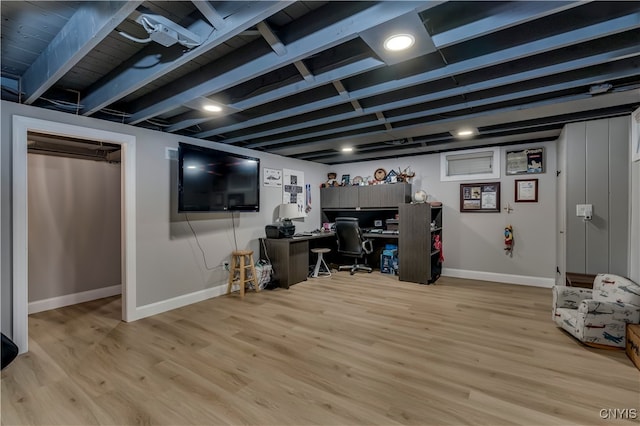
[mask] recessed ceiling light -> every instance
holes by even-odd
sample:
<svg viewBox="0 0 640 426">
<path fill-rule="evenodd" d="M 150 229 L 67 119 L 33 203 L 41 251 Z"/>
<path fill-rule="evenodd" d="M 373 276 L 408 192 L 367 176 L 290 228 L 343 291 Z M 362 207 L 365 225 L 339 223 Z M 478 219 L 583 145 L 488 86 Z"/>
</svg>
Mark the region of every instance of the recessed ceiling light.
<svg viewBox="0 0 640 426">
<path fill-rule="evenodd" d="M 415 38 L 410 34 L 396 34 L 391 36 L 385 40 L 383 45 L 386 50 L 393 51 L 399 51 L 404 50 L 412 46 L 415 42 Z"/>
<path fill-rule="evenodd" d="M 205 111 L 214 112 L 220 112 L 222 111 L 222 107 L 218 106 L 219 105 L 208 104 L 206 105 L 204 105 L 203 108 Z"/>
<path fill-rule="evenodd" d="M 352 152 L 353 150 L 353 148 L 351 147 L 344 147 L 343 149 L 342 147 L 342 152 Z"/>
<path fill-rule="evenodd" d="M 462 138 L 466 138 L 471 137 L 478 134 L 478 130 L 476 128 L 470 127 L 465 127 L 450 132 L 452 136 Z"/>
</svg>

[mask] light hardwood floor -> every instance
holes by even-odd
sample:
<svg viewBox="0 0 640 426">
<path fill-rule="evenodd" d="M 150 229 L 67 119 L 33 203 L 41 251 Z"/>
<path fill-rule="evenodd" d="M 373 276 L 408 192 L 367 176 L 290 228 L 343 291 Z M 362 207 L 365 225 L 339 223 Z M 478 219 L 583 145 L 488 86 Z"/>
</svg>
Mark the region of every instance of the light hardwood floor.
<svg viewBox="0 0 640 426">
<path fill-rule="evenodd" d="M 394 277 L 377 274 L 339 272 L 328 278 L 311 279 L 287 289 L 247 294 L 243 301 L 236 295 L 220 297 L 132 323 L 120 322 L 120 298 L 110 298 L 32 315 L 29 320 L 31 350 L 2 371 L 2 424 L 145 424 L 382 425 L 405 424 L 434 425 L 495 425 L 638 424 L 638 420 L 602 420 L 601 409 L 639 409 L 640 374 L 623 352 L 587 348 L 556 327 L 551 319 L 551 289 L 444 278 L 430 286 L 400 282 Z"/>
</svg>

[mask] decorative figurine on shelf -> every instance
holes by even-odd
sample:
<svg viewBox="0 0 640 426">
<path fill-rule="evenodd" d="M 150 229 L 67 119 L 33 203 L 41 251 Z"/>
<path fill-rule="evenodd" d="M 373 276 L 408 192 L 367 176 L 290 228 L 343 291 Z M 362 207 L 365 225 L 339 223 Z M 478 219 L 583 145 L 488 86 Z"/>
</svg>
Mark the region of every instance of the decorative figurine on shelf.
<svg viewBox="0 0 640 426">
<path fill-rule="evenodd" d="M 417 190 L 413 195 L 413 199 L 412 204 L 424 203 L 426 202 L 428 197 L 427 193 L 423 190 Z"/>
<path fill-rule="evenodd" d="M 337 180 L 337 173 L 333 172 L 329 172 L 327 175 L 327 182 L 323 183 L 321 187 L 326 187 L 339 186 L 339 184 Z"/>
<path fill-rule="evenodd" d="M 444 259 L 442 247 L 442 241 L 439 234 L 435 234 L 433 237 L 433 249 L 439 251 L 439 259 L 438 259 L 440 263 L 444 262 Z"/>
<path fill-rule="evenodd" d="M 433 249 L 436 250 L 441 250 L 442 248 L 442 244 L 440 238 L 440 237 L 437 233 L 433 238 Z"/>
<path fill-rule="evenodd" d="M 511 225 L 507 225 L 504 230 L 504 234 L 505 254 L 512 256 L 513 252 L 513 242 L 514 244 L 513 235 L 513 229 Z"/>
<path fill-rule="evenodd" d="M 379 168 L 375 170 L 374 175 L 374 179 L 373 183 L 377 184 L 383 182 L 388 174 L 384 168 Z"/>
<path fill-rule="evenodd" d="M 394 183 L 398 182 L 398 174 L 395 170 L 391 169 L 393 170 L 389 171 L 384 180 L 385 183 Z"/>
<path fill-rule="evenodd" d="M 398 181 L 401 182 L 410 183 L 410 181 L 414 176 L 415 178 L 415 172 L 410 169 L 412 168 L 408 167 L 407 166 L 398 176 Z"/>
</svg>

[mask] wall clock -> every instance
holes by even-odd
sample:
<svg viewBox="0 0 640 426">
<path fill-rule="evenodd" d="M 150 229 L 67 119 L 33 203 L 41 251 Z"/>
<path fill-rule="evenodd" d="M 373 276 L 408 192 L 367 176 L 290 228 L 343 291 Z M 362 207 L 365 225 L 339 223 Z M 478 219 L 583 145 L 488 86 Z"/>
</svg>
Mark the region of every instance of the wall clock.
<svg viewBox="0 0 640 426">
<path fill-rule="evenodd" d="M 380 181 L 384 181 L 386 177 L 387 174 L 385 169 L 381 168 L 379 168 L 374 172 L 374 176 L 375 180 Z"/>
</svg>

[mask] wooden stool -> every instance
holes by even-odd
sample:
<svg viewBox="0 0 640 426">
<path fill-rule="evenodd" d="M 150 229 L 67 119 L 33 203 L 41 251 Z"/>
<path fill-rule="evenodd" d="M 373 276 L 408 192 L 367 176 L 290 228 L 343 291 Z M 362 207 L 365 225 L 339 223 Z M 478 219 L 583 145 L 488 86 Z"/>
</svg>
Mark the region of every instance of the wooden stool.
<svg viewBox="0 0 640 426">
<path fill-rule="evenodd" d="M 231 293 L 232 286 L 235 279 L 236 272 L 238 272 L 238 281 L 240 288 L 240 295 L 243 299 L 245 291 L 245 287 L 247 283 L 253 283 L 256 292 L 260 291 L 259 287 L 253 259 L 253 250 L 240 250 L 238 251 L 233 251 L 232 256 L 228 283 L 227 294 Z"/>
<path fill-rule="evenodd" d="M 325 261 L 324 262 L 323 253 L 327 253 L 332 250 L 328 248 L 314 248 L 310 251 L 317 254 L 317 260 L 312 277 L 316 278 L 320 275 L 325 276 L 331 276 L 331 272 Z M 320 270 L 323 264 L 325 271 Z"/>
</svg>

